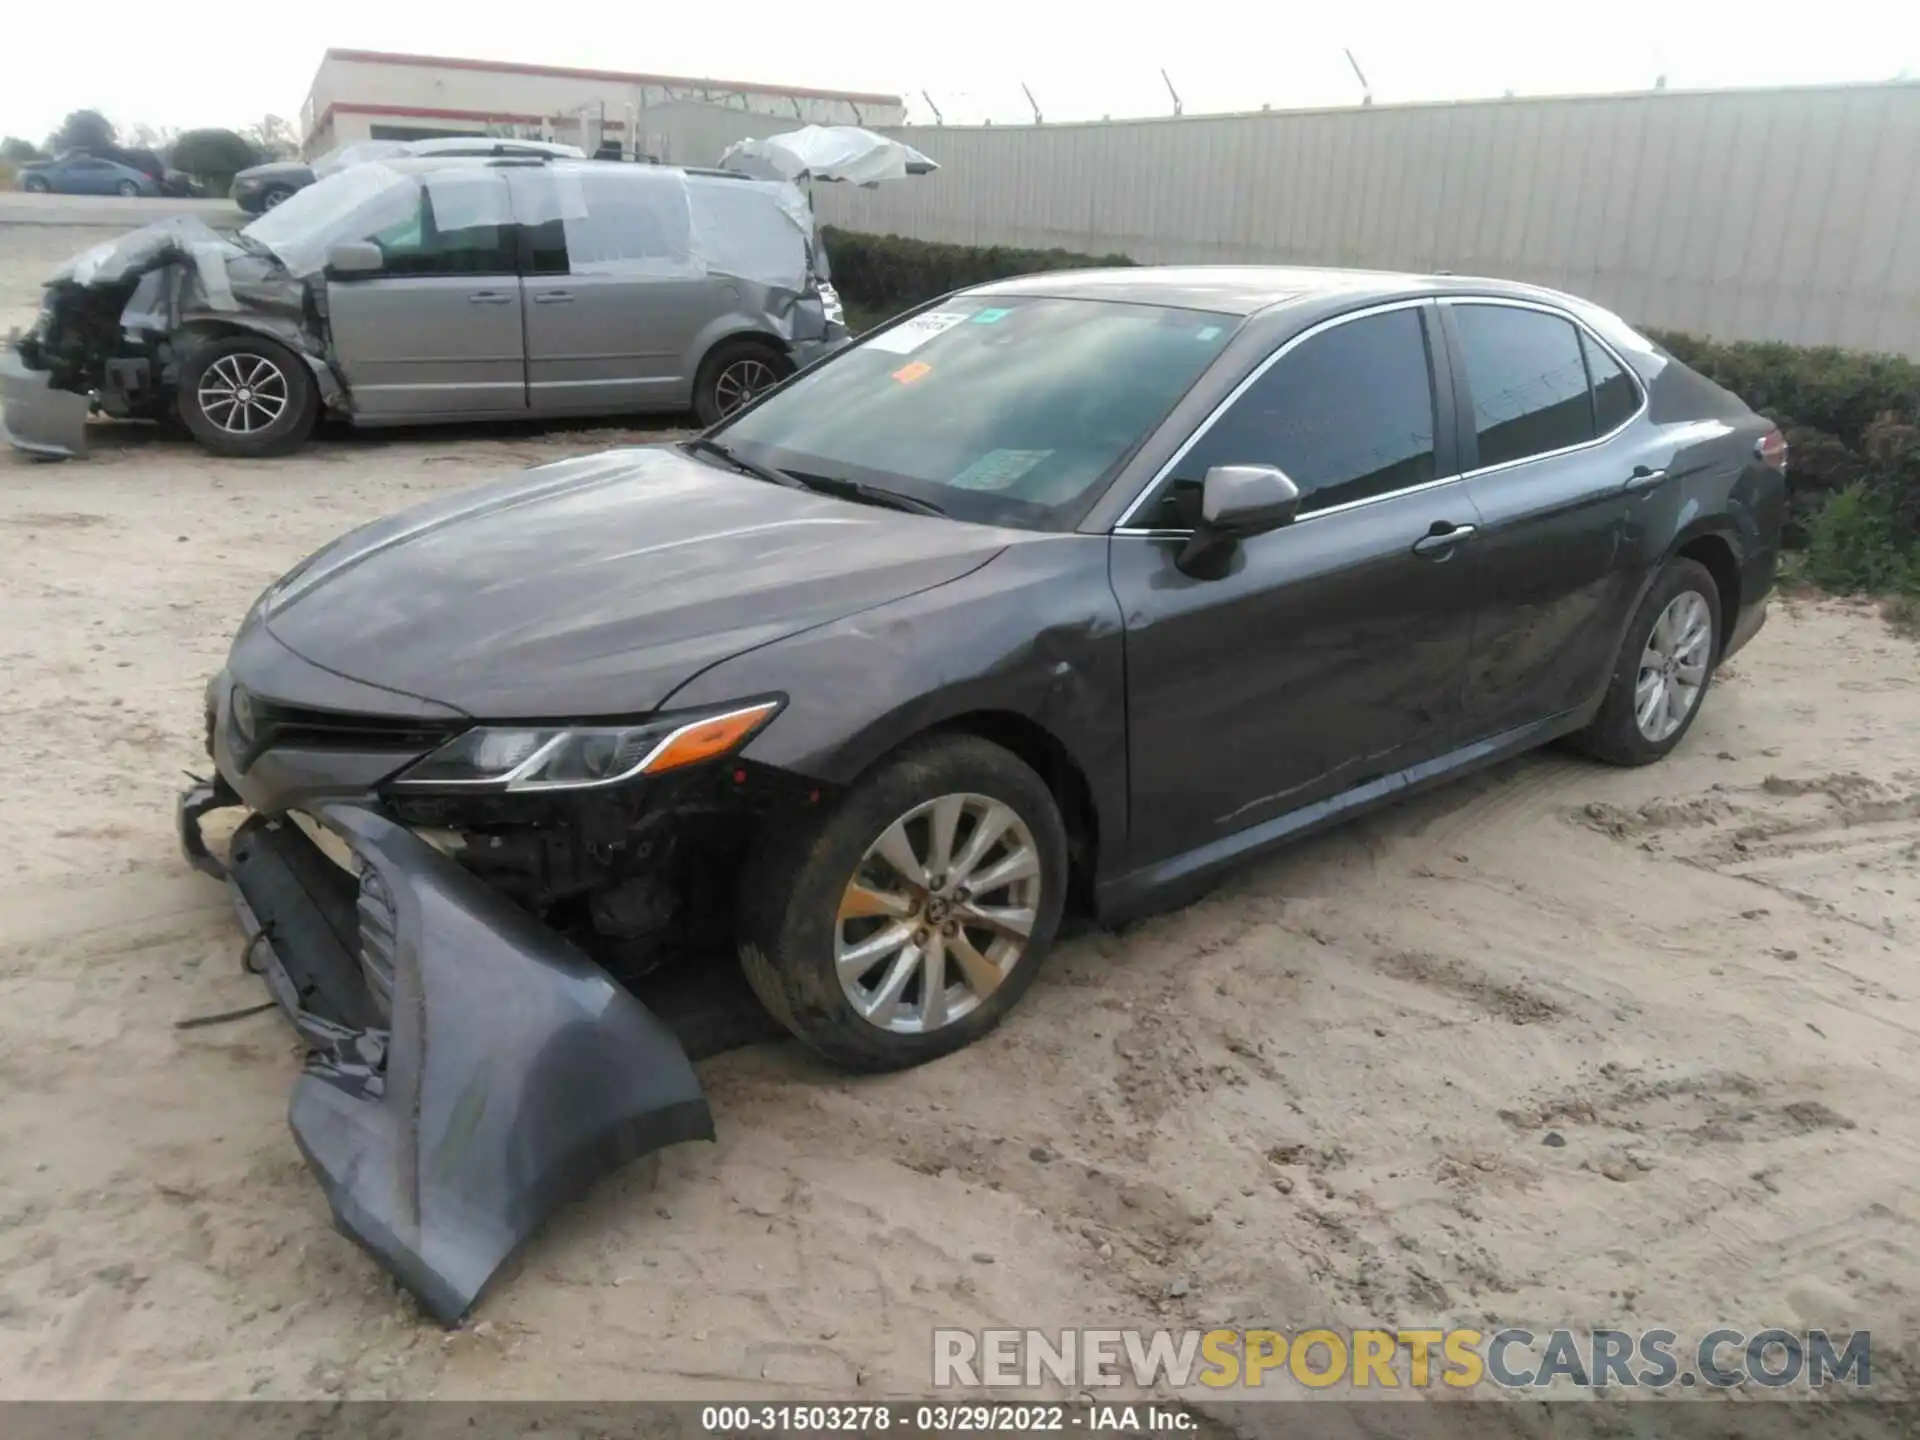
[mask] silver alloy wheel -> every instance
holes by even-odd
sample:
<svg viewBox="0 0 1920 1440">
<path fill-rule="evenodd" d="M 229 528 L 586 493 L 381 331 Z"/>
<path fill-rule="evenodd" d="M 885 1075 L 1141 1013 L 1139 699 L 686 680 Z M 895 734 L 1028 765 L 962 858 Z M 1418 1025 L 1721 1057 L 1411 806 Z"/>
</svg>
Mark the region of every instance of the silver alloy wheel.
<svg viewBox="0 0 1920 1440">
<path fill-rule="evenodd" d="M 290 196 L 291 192 L 281 189 L 275 189 L 267 192 L 263 199 L 263 209 L 271 209 L 276 207 Z"/>
<path fill-rule="evenodd" d="M 775 384 L 779 378 L 772 365 L 762 359 L 746 357 L 734 361 L 724 367 L 715 380 L 715 397 L 719 414 L 724 416 L 732 413 Z"/>
<path fill-rule="evenodd" d="M 985 795 L 958 792 L 927 801 L 893 822 L 869 847 L 841 897 L 835 928 L 835 962 L 842 989 L 854 1009 L 875 1027 L 901 1034 L 925 1034 L 960 1020 L 992 995 L 1023 959 L 1040 909 L 1043 883 L 1039 851 L 1028 825 L 1008 806 Z"/>
<path fill-rule="evenodd" d="M 266 356 L 245 352 L 236 352 L 218 357 L 201 376 L 196 393 L 197 404 L 213 425 L 229 434 L 253 434 L 270 426 L 281 417 L 290 402 L 291 385 L 280 365 Z"/>
<path fill-rule="evenodd" d="M 1689 717 L 1705 685 L 1712 644 L 1712 613 L 1707 599 L 1691 589 L 1673 597 L 1656 620 L 1643 651 L 1635 689 L 1635 713 L 1638 730 L 1646 740 L 1658 744 L 1671 737 Z"/>
</svg>

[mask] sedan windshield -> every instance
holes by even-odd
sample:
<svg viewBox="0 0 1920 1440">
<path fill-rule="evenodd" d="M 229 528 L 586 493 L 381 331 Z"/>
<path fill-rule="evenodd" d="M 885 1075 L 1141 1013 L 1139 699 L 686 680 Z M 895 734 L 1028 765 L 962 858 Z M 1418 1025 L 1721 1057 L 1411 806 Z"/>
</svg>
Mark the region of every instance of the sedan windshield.
<svg viewBox="0 0 1920 1440">
<path fill-rule="evenodd" d="M 1171 409 L 1225 345 L 1238 319 L 1209 312 L 1090 300 L 985 295 L 961 297 L 876 333 L 723 427 L 724 442 L 744 457 L 804 479 L 850 482 L 928 502 L 955 518 L 1030 528 L 1057 528 L 1074 523 L 1121 464 Z"/>
</svg>

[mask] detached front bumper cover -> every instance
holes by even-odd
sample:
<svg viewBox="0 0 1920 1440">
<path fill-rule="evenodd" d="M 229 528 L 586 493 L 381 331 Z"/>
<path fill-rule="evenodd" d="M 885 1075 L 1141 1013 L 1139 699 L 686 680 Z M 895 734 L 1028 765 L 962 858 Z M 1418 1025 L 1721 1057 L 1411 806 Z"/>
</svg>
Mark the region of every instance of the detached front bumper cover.
<svg viewBox="0 0 1920 1440">
<path fill-rule="evenodd" d="M 87 452 L 86 422 L 91 406 L 89 397 L 52 388 L 50 372 L 29 368 L 13 343 L 0 344 L 0 438 L 25 453 L 44 458 L 82 458 Z"/>
<path fill-rule="evenodd" d="M 359 888 L 292 824 L 253 817 L 235 835 L 227 871 L 255 967 L 312 1049 L 292 1096 L 289 1119 L 296 1141 L 326 1194 L 338 1229 L 368 1249 L 443 1324 L 459 1321 L 503 1263 L 554 1209 L 629 1160 L 679 1141 L 714 1138 L 710 1111 L 685 1054 L 661 1021 L 586 956 L 406 829 L 363 807 L 334 804 L 315 817 L 350 845 L 362 867 Z M 217 866 L 199 838 L 199 817 L 232 794 L 219 782 L 189 790 L 179 808 L 182 844 L 195 867 Z M 389 1026 L 368 1023 L 381 1009 L 365 977 L 370 967 L 391 985 Z M 378 959 L 365 965 L 359 952 L 370 945 Z"/>
</svg>

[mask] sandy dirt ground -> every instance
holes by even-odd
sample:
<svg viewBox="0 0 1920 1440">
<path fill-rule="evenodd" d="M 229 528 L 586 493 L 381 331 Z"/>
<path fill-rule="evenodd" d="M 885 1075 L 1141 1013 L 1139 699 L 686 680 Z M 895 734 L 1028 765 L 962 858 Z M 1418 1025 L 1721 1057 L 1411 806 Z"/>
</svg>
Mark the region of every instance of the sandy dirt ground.
<svg viewBox="0 0 1920 1440">
<path fill-rule="evenodd" d="M 86 464 L 0 466 L 0 1397 L 677 1397 L 925 1395 L 932 1327 L 1415 1325 L 1872 1326 L 1878 1377 L 1897 1376 L 1920 1319 L 1920 979 L 1920 651 L 1860 606 L 1779 601 L 1764 634 L 1722 673 L 1689 740 L 1661 766 L 1623 773 L 1551 751 L 1509 763 L 1256 864 L 1186 911 L 1065 943 L 1011 1022 L 972 1051 L 910 1074 L 849 1081 L 784 1043 L 704 1063 L 721 1137 L 619 1175 L 557 1218 L 455 1334 L 426 1323 L 365 1256 L 335 1233 L 284 1124 L 298 1049 L 276 1014 L 185 1032 L 175 1022 L 258 1002 L 222 890 L 176 858 L 169 807 L 182 772 L 199 766 L 200 687 L 257 590 L 340 529 L 435 493 L 624 438 L 628 431 L 333 437 L 286 461 L 237 464 L 127 428 Z"/>
</svg>

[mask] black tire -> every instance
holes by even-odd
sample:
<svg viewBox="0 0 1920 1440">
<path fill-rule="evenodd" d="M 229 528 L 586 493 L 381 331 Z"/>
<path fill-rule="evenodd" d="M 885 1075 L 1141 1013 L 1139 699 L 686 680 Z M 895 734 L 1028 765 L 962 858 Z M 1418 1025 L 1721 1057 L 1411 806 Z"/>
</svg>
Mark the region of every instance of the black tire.
<svg viewBox="0 0 1920 1440">
<path fill-rule="evenodd" d="M 794 367 L 789 357 L 770 341 L 737 338 L 717 344 L 703 360 L 696 377 L 693 400 L 695 415 L 703 427 L 711 426 L 793 372 Z"/>
<path fill-rule="evenodd" d="M 122 180 L 116 187 L 116 192 L 123 197 L 135 197 L 139 195 L 140 189 L 137 183 L 129 180 Z"/>
<path fill-rule="evenodd" d="M 294 187 L 280 186 L 272 186 L 262 192 L 259 202 L 260 214 L 275 207 L 295 193 Z"/>
<path fill-rule="evenodd" d="M 26 192 L 44 194 L 50 192 L 50 183 L 45 177 L 37 175 L 29 175 L 22 180 L 21 185 Z"/>
<path fill-rule="evenodd" d="M 201 445 L 214 454 L 248 458 L 286 454 L 298 449 L 313 430 L 319 407 L 317 387 L 306 362 L 275 341 L 254 335 L 231 335 L 212 339 L 193 350 L 183 363 L 177 386 L 176 407 L 181 420 Z M 262 376 L 260 394 L 284 402 L 271 420 L 250 431 L 227 428 L 238 411 L 205 399 L 205 392 L 228 382 L 235 376 Z M 265 410 L 256 406 L 247 412 L 250 418 L 264 420 Z M 276 381 L 265 380 L 261 363 L 280 378 Z"/>
<path fill-rule="evenodd" d="M 1722 633 L 1720 595 L 1712 574 L 1701 564 L 1684 557 L 1669 561 L 1641 603 L 1627 629 L 1603 702 L 1592 723 L 1572 739 L 1577 748 L 1605 763 L 1626 767 L 1647 765 L 1661 759 L 1682 741 L 1703 708 L 1719 657 Z M 1698 688 L 1677 727 L 1655 738 L 1642 728 L 1635 703 L 1644 663 L 1653 643 L 1655 626 L 1671 606 L 1690 593 L 1703 601 L 1708 625 Z"/>
<path fill-rule="evenodd" d="M 1031 985 L 1057 932 L 1068 883 L 1067 843 L 1060 812 L 1044 780 L 1009 751 L 975 736 L 948 733 L 916 742 L 860 780 L 832 809 L 804 826 L 765 839 L 742 875 L 739 910 L 741 963 L 750 985 L 771 1014 L 803 1041 L 839 1065 L 858 1071 L 886 1071 L 918 1065 L 968 1045 L 996 1026 Z M 969 805 L 988 800 L 1012 812 L 1026 834 L 1006 830 L 1013 844 L 990 843 L 970 873 L 984 874 L 1033 845 L 1038 895 L 996 887 L 972 898 L 1006 912 L 1029 907 L 1033 921 L 1018 955 L 1005 948 L 997 960 L 981 948 L 1022 944 L 960 919 L 940 920 L 947 906 L 967 899 L 956 878 L 938 894 L 920 891 L 919 911 L 907 917 L 875 913 L 842 919 L 844 899 L 864 875 L 873 889 L 908 890 L 869 849 L 921 805 L 964 798 Z M 857 1010 L 839 976 L 835 948 L 844 929 L 868 924 L 876 931 L 892 925 L 939 945 L 944 976 L 939 1005 L 965 1007 L 956 1019 L 916 1033 L 883 1027 Z M 923 1024 L 933 994 L 919 968 L 900 994 L 916 1013 L 895 1017 L 903 1025 Z M 983 999 L 967 976 L 983 955 L 997 966 L 1010 964 Z M 981 819 L 970 809 L 953 830 L 953 857 L 959 863 Z M 870 989 L 877 994 L 905 951 L 881 951 L 873 962 Z M 907 827 L 925 845 L 928 820 L 923 816 Z M 856 945 L 870 932 L 848 937 Z"/>
</svg>

